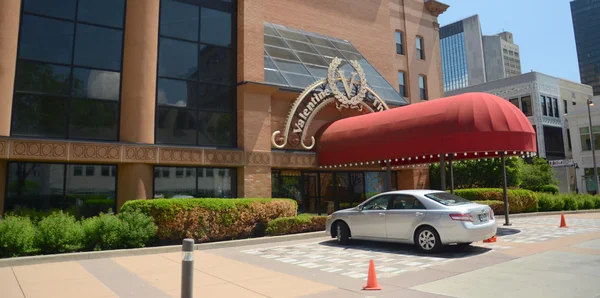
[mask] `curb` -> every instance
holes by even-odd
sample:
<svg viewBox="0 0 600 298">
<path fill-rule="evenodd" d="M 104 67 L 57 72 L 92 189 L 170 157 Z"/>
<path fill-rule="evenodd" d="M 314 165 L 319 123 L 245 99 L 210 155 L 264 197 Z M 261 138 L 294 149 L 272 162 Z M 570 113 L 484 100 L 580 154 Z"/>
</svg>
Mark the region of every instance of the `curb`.
<svg viewBox="0 0 600 298">
<path fill-rule="evenodd" d="M 541 212 L 529 213 L 509 214 L 510 219 L 511 218 L 531 217 L 544 216 L 552 215 L 571 214 L 575 214 L 596 213 L 600 213 L 600 210 L 576 210 L 574 211 L 561 211 Z M 497 215 L 497 217 L 504 217 L 504 215 Z"/>
<path fill-rule="evenodd" d="M 155 254 L 181 252 L 181 245 L 173 245 L 169 246 L 151 247 L 145 248 L 127 249 L 87 252 L 80 252 L 50 255 L 45 255 L 0 259 L 0 268 L 58 262 L 78 261 L 95 259 L 146 255 L 151 254 Z M 317 238 L 326 236 L 325 231 L 314 232 L 277 236 L 215 242 L 195 244 L 194 250 L 202 251 L 216 249 L 273 243 Z"/>
</svg>

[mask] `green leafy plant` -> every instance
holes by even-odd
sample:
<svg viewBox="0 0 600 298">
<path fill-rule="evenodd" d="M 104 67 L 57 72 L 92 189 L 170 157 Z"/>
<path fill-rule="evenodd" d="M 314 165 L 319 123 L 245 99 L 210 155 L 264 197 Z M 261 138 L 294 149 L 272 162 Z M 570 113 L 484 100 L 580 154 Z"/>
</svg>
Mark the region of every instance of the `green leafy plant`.
<svg viewBox="0 0 600 298">
<path fill-rule="evenodd" d="M 10 257 L 26 255 L 32 253 L 35 249 L 34 245 L 35 233 L 35 227 L 29 218 L 9 215 L 0 220 L 0 257 Z"/>
<path fill-rule="evenodd" d="M 152 217 L 157 227 L 157 237 L 164 242 L 172 242 L 179 241 L 184 238 L 193 238 L 199 242 L 239 239 L 264 234 L 264 230 L 268 222 L 279 217 L 295 216 L 297 211 L 297 202 L 287 199 L 155 199 L 151 200 L 135 200 L 126 202 L 121 209 L 121 212 L 128 212 L 138 210 L 142 213 Z"/>
<path fill-rule="evenodd" d="M 84 242 L 84 232 L 80 223 L 72 216 L 59 211 L 54 213 L 43 219 L 38 224 L 37 234 L 36 238 L 38 247 L 41 249 L 43 253 L 60 253 L 76 251 L 82 249 Z"/>
<path fill-rule="evenodd" d="M 538 207 L 537 204 L 537 196 L 533 191 L 527 190 L 508 190 L 507 194 L 509 205 L 509 212 L 513 213 L 536 212 Z M 492 188 L 477 188 L 475 189 L 465 189 L 455 190 L 455 194 L 466 199 L 473 201 L 504 201 L 502 189 Z"/>
<path fill-rule="evenodd" d="M 144 247 L 151 239 L 155 237 L 158 228 L 154 222 L 153 218 L 136 210 L 134 211 L 122 212 L 117 215 L 118 219 L 122 222 L 123 228 L 121 235 L 121 241 L 123 246 L 127 248 L 135 248 Z"/>
<path fill-rule="evenodd" d="M 275 219 L 269 222 L 265 234 L 269 236 L 292 234 L 307 232 L 321 231 L 325 230 L 325 226 L 327 218 L 326 216 L 321 216 L 299 215 L 300 216 L 288 217 L 283 217 Z"/>
<path fill-rule="evenodd" d="M 473 201 L 476 203 L 487 205 L 492 209 L 495 215 L 503 215 L 504 213 L 504 202 L 500 201 L 495 201 L 491 200 L 489 201 Z"/>
<path fill-rule="evenodd" d="M 539 190 L 539 192 L 550 193 L 555 195 L 559 193 L 559 189 L 557 186 L 553 185 L 543 185 Z"/>
<path fill-rule="evenodd" d="M 115 215 L 110 213 L 108 214 L 101 213 L 100 215 L 86 219 L 81 222 L 85 236 L 85 248 L 92 250 L 100 250 L 124 248 L 122 236 L 126 231 L 123 223 Z"/>
</svg>

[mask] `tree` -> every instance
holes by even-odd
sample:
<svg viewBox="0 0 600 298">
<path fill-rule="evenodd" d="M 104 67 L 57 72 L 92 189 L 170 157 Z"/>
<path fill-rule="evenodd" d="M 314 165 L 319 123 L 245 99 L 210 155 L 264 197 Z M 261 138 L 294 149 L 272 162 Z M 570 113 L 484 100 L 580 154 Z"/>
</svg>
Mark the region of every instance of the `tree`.
<svg viewBox="0 0 600 298">
<path fill-rule="evenodd" d="M 494 159 L 483 159 L 479 161 L 474 160 L 457 162 L 454 163 L 454 184 L 456 189 L 467 188 L 498 188 L 502 187 L 501 161 L 498 157 Z M 556 180 L 552 169 L 545 159 L 535 157 L 527 162 L 519 158 L 506 159 L 507 186 L 511 188 L 516 188 L 520 187 L 525 189 L 538 190 L 545 185 L 556 185 Z M 440 168 L 439 164 L 435 164 L 430 167 L 430 188 L 439 189 L 441 184 L 440 177 Z M 449 167 L 447 164 L 446 169 L 446 180 L 447 188 L 450 188 L 450 178 Z"/>
</svg>

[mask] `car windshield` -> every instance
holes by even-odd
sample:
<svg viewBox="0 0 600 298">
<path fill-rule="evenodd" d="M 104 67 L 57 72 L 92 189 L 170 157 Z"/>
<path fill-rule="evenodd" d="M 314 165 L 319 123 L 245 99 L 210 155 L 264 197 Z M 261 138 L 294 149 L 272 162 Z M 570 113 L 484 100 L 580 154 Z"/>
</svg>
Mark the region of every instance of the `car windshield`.
<svg viewBox="0 0 600 298">
<path fill-rule="evenodd" d="M 437 192 L 433 193 L 430 193 L 425 195 L 426 197 L 431 199 L 441 204 L 446 206 L 450 206 L 463 205 L 472 203 L 472 202 L 468 200 L 450 193 L 442 192 Z"/>
</svg>

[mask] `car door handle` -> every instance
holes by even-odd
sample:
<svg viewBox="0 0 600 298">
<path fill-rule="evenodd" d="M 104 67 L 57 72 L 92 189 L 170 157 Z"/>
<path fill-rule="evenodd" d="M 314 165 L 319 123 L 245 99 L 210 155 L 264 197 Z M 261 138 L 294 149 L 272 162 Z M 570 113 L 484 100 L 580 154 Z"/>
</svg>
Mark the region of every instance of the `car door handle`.
<svg viewBox="0 0 600 298">
<path fill-rule="evenodd" d="M 421 212 L 416 212 L 416 216 L 422 216 L 425 214 Z"/>
<path fill-rule="evenodd" d="M 385 216 L 385 213 L 379 213 L 379 216 Z"/>
</svg>

